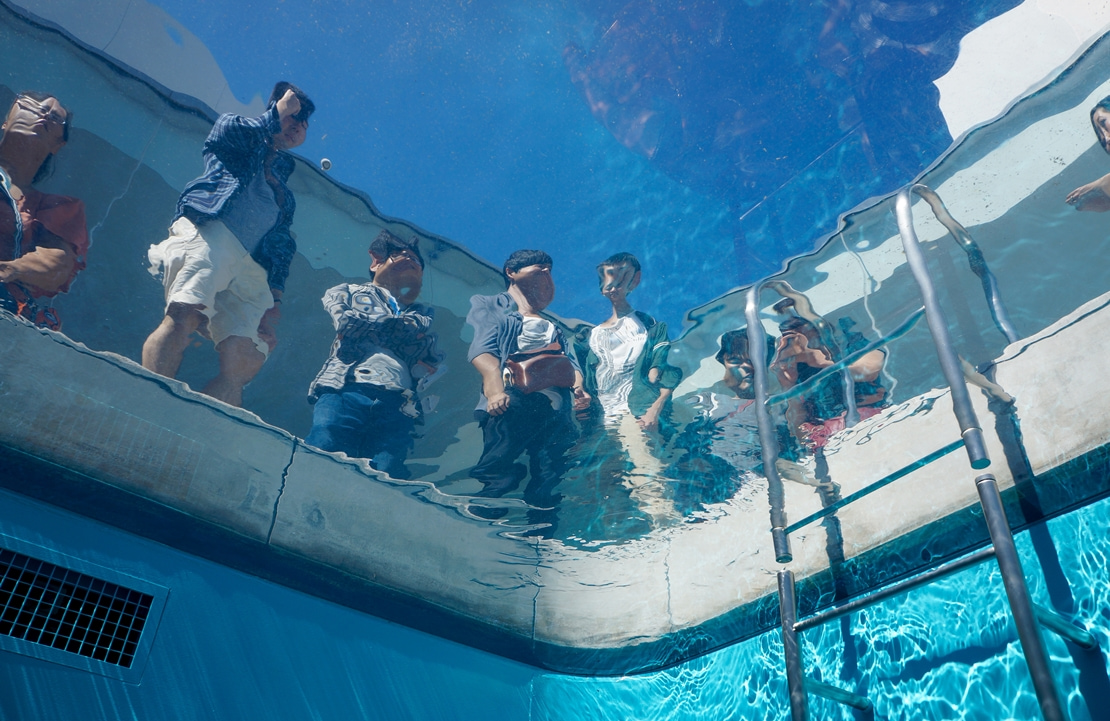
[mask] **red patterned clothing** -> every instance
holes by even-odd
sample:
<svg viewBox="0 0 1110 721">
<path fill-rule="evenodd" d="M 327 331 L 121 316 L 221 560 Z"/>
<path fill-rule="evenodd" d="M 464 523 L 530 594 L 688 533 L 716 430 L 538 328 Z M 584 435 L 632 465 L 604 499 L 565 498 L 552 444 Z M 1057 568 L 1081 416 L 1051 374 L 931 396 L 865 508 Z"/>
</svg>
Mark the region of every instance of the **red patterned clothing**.
<svg viewBox="0 0 1110 721">
<path fill-rule="evenodd" d="M 31 188 L 17 201 L 23 226 L 23 232 L 20 247 L 16 249 L 13 210 L 7 202 L 0 202 L 0 261 L 12 261 L 33 252 L 41 245 L 53 245 L 47 241 L 47 233 L 60 238 L 68 245 L 73 257 L 72 267 L 64 280 L 52 287 L 41 287 L 25 282 L 4 283 L 4 294 L 13 300 L 19 314 L 39 324 L 57 329 L 60 324 L 50 304 L 36 299 L 50 298 L 67 291 L 76 275 L 85 267 L 89 241 L 83 202 L 79 199 L 66 196 L 43 193 Z"/>
</svg>

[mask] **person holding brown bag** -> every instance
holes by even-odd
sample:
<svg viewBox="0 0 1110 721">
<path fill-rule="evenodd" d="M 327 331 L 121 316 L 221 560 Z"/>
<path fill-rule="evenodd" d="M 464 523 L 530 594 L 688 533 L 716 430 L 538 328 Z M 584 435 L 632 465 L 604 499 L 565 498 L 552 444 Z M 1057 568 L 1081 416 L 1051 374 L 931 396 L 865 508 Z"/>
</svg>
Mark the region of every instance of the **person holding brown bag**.
<svg viewBox="0 0 1110 721">
<path fill-rule="evenodd" d="M 505 293 L 491 297 L 474 297 L 468 320 L 476 330 L 467 358 L 482 376 L 481 398 L 475 415 L 483 431 L 483 453 L 470 475 L 483 483 L 480 497 L 500 497 L 516 489 L 525 478 L 530 476 L 524 492 L 524 501 L 533 506 L 551 507 L 558 499 L 553 493 L 566 467 L 565 455 L 577 435 L 572 412 L 587 407 L 590 399 L 583 389 L 581 371 L 560 328 L 539 314 L 554 300 L 555 287 L 551 276 L 552 260 L 547 253 L 537 250 L 515 251 L 502 265 L 509 286 Z M 527 467 L 516 460 L 526 451 L 530 459 Z"/>
</svg>

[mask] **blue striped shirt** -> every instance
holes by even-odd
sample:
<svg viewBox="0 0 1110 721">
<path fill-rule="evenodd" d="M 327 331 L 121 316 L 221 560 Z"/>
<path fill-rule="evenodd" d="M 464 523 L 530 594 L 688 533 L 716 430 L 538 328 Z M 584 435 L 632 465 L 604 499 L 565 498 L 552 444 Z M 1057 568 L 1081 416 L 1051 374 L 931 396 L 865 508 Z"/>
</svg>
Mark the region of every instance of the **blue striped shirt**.
<svg viewBox="0 0 1110 721">
<path fill-rule="evenodd" d="M 204 145 L 205 172 L 188 184 L 179 199 L 175 219 L 187 214 L 196 222 L 203 222 L 204 218 L 220 218 L 226 214 L 242 190 L 250 185 L 252 179 L 265 172 L 264 163 L 272 148 L 272 137 L 282 129 L 276 105 L 256 119 L 230 114 L 223 115 L 218 118 Z M 280 151 L 272 162 L 271 171 L 280 188 L 279 212 L 275 223 L 250 250 L 253 259 L 267 271 L 269 284 L 272 289 L 283 290 L 297 245 L 289 232 L 296 206 L 294 197 L 286 183 L 294 168 L 293 157 Z"/>
</svg>

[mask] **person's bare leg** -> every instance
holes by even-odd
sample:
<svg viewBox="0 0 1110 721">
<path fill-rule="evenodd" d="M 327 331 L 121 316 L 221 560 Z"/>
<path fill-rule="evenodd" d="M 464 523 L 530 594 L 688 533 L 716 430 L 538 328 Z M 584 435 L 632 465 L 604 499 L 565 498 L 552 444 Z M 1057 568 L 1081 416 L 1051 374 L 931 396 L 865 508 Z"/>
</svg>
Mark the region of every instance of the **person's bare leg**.
<svg viewBox="0 0 1110 721">
<path fill-rule="evenodd" d="M 176 377 L 184 352 L 190 341 L 190 336 L 198 329 L 205 318 L 199 306 L 176 303 L 171 303 L 163 320 L 144 342 L 142 353 L 142 365 L 149 370 L 169 378 Z"/>
<path fill-rule="evenodd" d="M 220 361 L 220 373 L 201 391 L 205 394 L 234 406 L 242 406 L 242 388 L 253 379 L 265 362 L 266 356 L 258 350 L 252 339 L 240 336 L 229 336 L 216 346 Z"/>
</svg>

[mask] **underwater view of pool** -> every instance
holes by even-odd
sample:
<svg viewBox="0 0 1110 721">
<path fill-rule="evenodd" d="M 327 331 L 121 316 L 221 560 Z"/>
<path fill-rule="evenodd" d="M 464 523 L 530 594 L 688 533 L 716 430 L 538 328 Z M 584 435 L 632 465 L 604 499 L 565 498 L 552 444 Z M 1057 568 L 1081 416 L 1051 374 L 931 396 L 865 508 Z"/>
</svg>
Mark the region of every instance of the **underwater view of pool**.
<svg viewBox="0 0 1110 721">
<path fill-rule="evenodd" d="M 0 719 L 67 718 L 95 701 L 103 718 L 187 717 L 593 719 L 803 719 L 792 663 L 808 678 L 808 719 L 1039 719 L 1053 680 L 1066 719 L 1097 719 L 1110 702 L 1110 499 L 1110 377 L 1104 361 L 1109 323 L 1110 140 L 1110 16 L 1095 2 L 1054 9 L 1015 0 L 883 3 L 578 2 L 238 3 L 114 0 L 93 18 L 71 0 L 0 0 L 1 101 L 8 108 L 0 150 L 0 466 Z M 1048 674 L 1041 674 L 1003 584 L 1005 548 L 979 495 L 994 480 L 1043 627 L 1081 626 L 1098 644 L 1089 650 L 1044 631 Z M 70 619 L 71 574 L 156 599 L 121 663 L 99 621 Z M 812 618 L 993 547 L 994 557 L 812 628 Z M 785 573 L 796 587 L 800 656 L 792 647 Z M 821 683 L 867 698 L 872 712 L 831 701 Z M 92 624 L 106 647 L 54 640 Z"/>
<path fill-rule="evenodd" d="M 1039 719 L 1039 708 L 1018 646 L 997 567 L 987 562 L 919 590 L 872 607 L 850 619 L 806 634 L 804 643 L 812 677 L 856 689 L 874 701 L 876 719 Z M 768 634 L 663 672 L 618 679 L 543 677 L 533 719 L 738 719 L 789 718 L 781 644 L 776 634 Z M 1099 636 L 1102 654 L 1083 652 L 1053 637 L 1049 648 L 1070 719 L 1099 719 L 1102 707 L 1089 699 L 1104 698 L 1109 689 L 1104 671 L 1110 616 L 1110 586 L 1106 582 L 1108 502 L 1103 501 L 1048 523 L 1047 528 L 1018 538 L 1022 559 L 1032 580 L 1056 565 L 1066 579 L 1068 600 L 1077 616 L 1091 619 L 1090 629 Z M 809 706 L 813 719 L 854 719 L 852 710 L 815 697 Z M 1040 603 L 1062 590 L 1038 581 L 1031 591 Z"/>
</svg>

